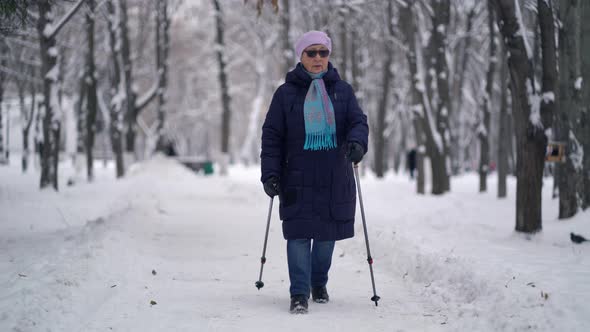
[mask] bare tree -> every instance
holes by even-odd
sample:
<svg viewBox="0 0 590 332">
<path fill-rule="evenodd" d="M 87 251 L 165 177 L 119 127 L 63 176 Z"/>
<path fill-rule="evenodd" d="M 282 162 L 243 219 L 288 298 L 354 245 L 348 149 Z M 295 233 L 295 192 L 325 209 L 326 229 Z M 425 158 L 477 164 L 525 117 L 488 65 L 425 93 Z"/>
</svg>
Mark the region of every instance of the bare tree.
<svg viewBox="0 0 590 332">
<path fill-rule="evenodd" d="M 386 27 L 384 31 L 385 36 L 384 41 L 385 56 L 382 71 L 382 86 L 381 95 L 378 102 L 377 113 L 375 120 L 373 137 L 374 149 L 374 169 L 376 176 L 380 178 L 384 176 L 384 173 L 387 167 L 385 158 L 387 147 L 385 133 L 387 125 L 386 117 L 389 107 L 390 91 L 393 78 L 393 74 L 391 71 L 392 64 L 394 60 L 393 39 L 394 32 L 393 29 L 393 3 L 389 1 L 386 10 L 387 14 Z"/>
<path fill-rule="evenodd" d="M 116 177 L 120 178 L 124 176 L 125 172 L 123 153 L 123 107 L 125 92 L 125 86 L 122 82 L 122 60 L 120 52 L 121 38 L 121 31 L 118 27 L 118 23 L 120 19 L 120 7 L 113 2 L 117 0 L 108 0 L 106 4 L 108 13 L 107 26 L 109 34 L 109 47 L 111 59 L 110 82 L 111 83 L 109 112 L 110 124 L 109 129 L 112 149 L 115 156 L 116 168 Z"/>
<path fill-rule="evenodd" d="M 282 55 L 290 54 L 290 60 L 286 57 L 280 60 L 277 64 L 280 69 L 280 75 L 284 75 L 293 65 L 292 47 L 290 43 L 285 44 L 284 40 L 278 40 L 285 37 L 285 18 L 282 16 L 287 14 L 282 11 L 280 19 L 282 27 L 278 31 L 273 29 L 274 21 L 266 22 L 256 22 L 257 18 L 246 17 L 247 19 L 240 22 L 241 30 L 244 34 L 244 36 L 251 44 L 251 56 L 244 57 L 245 59 L 244 67 L 251 68 L 256 77 L 252 80 L 252 87 L 248 92 L 252 97 L 251 107 L 248 116 L 247 127 L 244 139 L 241 140 L 241 145 L 239 153 L 240 159 L 246 164 L 256 163 L 259 162 L 260 144 L 259 138 L 260 132 L 260 123 L 266 107 L 265 102 L 268 96 L 272 93 L 272 89 L 276 88 L 272 74 L 272 68 L 268 65 L 273 59 L 273 50 L 278 46 L 282 48 L 280 51 Z M 289 47 L 289 49 L 284 49 L 284 47 Z M 283 6 L 280 8 L 287 8 Z"/>
<path fill-rule="evenodd" d="M 86 0 L 88 8 L 85 17 L 85 22 L 88 50 L 87 48 L 84 78 L 84 83 L 86 95 L 85 128 L 85 146 L 87 170 L 87 177 L 88 181 L 92 181 L 94 177 L 93 170 L 93 164 L 94 158 L 93 153 L 96 131 L 96 121 L 98 105 L 97 92 L 97 70 L 94 57 L 95 51 L 95 33 L 94 29 L 95 23 L 95 0 Z"/>
<path fill-rule="evenodd" d="M 583 166 L 583 197 L 582 208 L 587 209 L 590 205 L 590 57 L 586 54 L 590 54 L 590 24 L 586 23 L 590 21 L 590 1 L 579 1 L 581 17 L 580 21 L 585 23 L 580 25 L 581 32 L 580 51 L 580 55 L 585 55 L 581 57 L 582 78 L 579 82 L 582 90 L 582 102 L 583 108 L 581 111 L 583 115 L 583 120 L 580 124 L 581 141 L 584 149 Z"/>
<path fill-rule="evenodd" d="M 516 230 L 521 232 L 532 233 L 542 230 L 541 205 L 541 199 L 542 179 L 547 138 L 544 130 L 551 127 L 552 107 L 547 103 L 540 104 L 540 97 L 535 89 L 531 50 L 523 36 L 526 30 L 523 24 L 519 1 L 509 0 L 494 0 L 498 23 L 506 44 L 507 51 L 509 55 L 508 62 L 511 80 L 512 102 L 517 141 L 517 186 L 516 209 Z M 551 68 L 550 61 L 552 47 L 555 61 L 555 44 L 553 36 L 548 33 L 554 24 L 552 16 L 542 16 L 540 11 L 540 24 L 542 25 L 544 62 L 544 77 L 544 93 L 550 93 L 550 76 L 555 67 Z"/>
<path fill-rule="evenodd" d="M 449 70 L 446 58 L 447 54 L 447 30 L 449 23 L 450 5 L 448 1 L 432 1 L 422 14 L 418 8 L 420 4 L 409 1 L 399 2 L 400 8 L 400 26 L 404 36 L 405 43 L 408 47 L 407 59 L 412 83 L 412 111 L 420 122 L 420 126 L 414 125 L 418 143 L 421 139 L 420 131 L 424 136 L 425 147 L 418 147 L 418 163 L 421 163 L 423 151 L 429 157 L 431 170 L 432 194 L 438 195 L 443 194 L 450 189 L 450 165 L 448 143 L 450 139 L 449 117 L 451 108 L 449 90 Z M 430 34 L 425 31 L 427 25 L 424 16 L 429 18 L 431 23 Z M 423 36 L 430 36 L 426 47 L 422 48 Z M 424 173 L 421 167 L 418 174 Z"/>
<path fill-rule="evenodd" d="M 215 9 L 216 25 L 216 52 L 219 69 L 218 73 L 221 95 L 222 112 L 221 131 L 221 149 L 222 157 L 221 164 L 222 164 L 220 172 L 224 175 L 227 171 L 227 167 L 229 152 L 230 124 L 231 117 L 230 100 L 228 81 L 226 70 L 226 63 L 224 57 L 224 50 L 225 46 L 224 39 L 224 30 L 223 13 L 220 4 L 218 0 L 212 0 Z"/>
<path fill-rule="evenodd" d="M 59 143 L 61 124 L 59 117 L 55 117 L 55 100 L 58 76 L 56 37 L 60 30 L 71 18 L 81 6 L 85 0 L 80 0 L 74 4 L 67 14 L 54 24 L 52 18 L 52 2 L 48 0 L 37 0 L 38 13 L 37 28 L 40 43 L 41 72 L 43 80 L 43 107 L 41 111 L 43 114 L 43 140 L 41 146 L 41 171 L 40 186 L 42 189 L 52 185 L 55 190 L 58 190 L 58 163 Z"/>
<path fill-rule="evenodd" d="M 119 27 L 121 35 L 121 52 L 123 72 L 123 82 L 125 85 L 125 92 L 124 96 L 126 112 L 125 111 L 126 133 L 126 153 L 131 154 L 136 153 L 136 143 L 138 124 L 138 118 L 140 114 L 151 101 L 156 97 L 160 83 L 157 78 L 151 88 L 146 91 L 143 95 L 139 96 L 134 88 L 134 65 L 132 57 L 131 46 L 129 34 L 129 24 L 127 0 L 119 0 Z"/>
<path fill-rule="evenodd" d="M 348 5 L 343 1 L 341 6 L 339 8 L 339 14 L 338 18 L 340 27 L 339 41 L 339 46 L 340 50 L 339 55 L 339 70 L 340 74 L 345 81 L 348 81 L 349 77 L 349 72 L 348 68 L 349 58 L 348 41 L 349 35 L 348 30 L 348 26 L 347 22 L 349 18 L 349 14 L 350 10 Z M 392 26 L 393 22 L 391 22 L 387 25 L 388 27 Z"/>
<path fill-rule="evenodd" d="M 58 142 L 61 124 L 58 119 L 54 119 L 54 106 L 51 99 L 54 95 L 52 91 L 57 80 L 57 50 L 56 46 L 55 35 L 49 35 L 45 34 L 46 29 L 52 26 L 51 4 L 48 0 L 38 2 L 39 17 L 37 25 L 40 43 L 40 47 L 42 66 L 42 77 L 44 81 L 43 88 L 43 108 L 41 111 L 43 115 L 43 140 L 41 144 L 41 172 L 40 187 L 43 188 L 52 185 L 56 191 L 58 188 L 58 176 L 57 172 L 58 154 Z"/>
<path fill-rule="evenodd" d="M 510 150 L 512 149 L 512 134 L 509 130 L 508 125 L 509 118 L 508 111 L 508 71 L 505 47 L 502 47 L 499 53 L 501 57 L 500 64 L 500 103 L 498 133 L 498 186 L 498 190 L 497 194 L 498 198 L 504 198 L 507 194 L 508 155 Z"/>
<path fill-rule="evenodd" d="M 156 45 L 156 59 L 158 79 L 159 83 L 157 93 L 157 105 L 158 123 L 157 127 L 158 143 L 157 145 L 160 151 L 164 149 L 164 134 L 165 110 L 165 93 L 167 86 L 167 80 L 168 66 L 167 64 L 169 48 L 169 29 L 170 21 L 168 17 L 168 13 L 167 0 L 158 0 L 156 6 Z"/>
<path fill-rule="evenodd" d="M 552 0 L 537 0 L 537 7 L 539 24 L 541 33 L 542 69 L 543 74 L 542 79 L 542 98 L 540 102 L 540 107 L 541 121 L 545 128 L 551 128 L 553 121 L 553 116 L 555 112 L 555 98 L 558 85 L 557 68 L 557 60 L 556 55 L 557 53 L 555 35 L 555 17 L 552 2 Z"/>
<path fill-rule="evenodd" d="M 404 42 L 408 47 L 406 54 L 411 80 L 411 89 L 412 93 L 411 104 L 413 123 L 417 146 L 417 169 L 418 173 L 417 186 L 417 191 L 420 195 L 425 193 L 424 186 L 424 157 L 426 149 L 425 145 L 436 145 L 434 137 L 433 127 L 430 121 L 431 116 L 427 105 L 428 101 L 425 95 L 424 86 L 424 76 L 418 70 L 417 30 L 415 24 L 413 7 L 415 3 L 408 1 L 401 5 L 399 13 L 399 24 L 404 38 Z M 424 134 L 428 139 L 423 139 Z"/>
<path fill-rule="evenodd" d="M 432 80 L 429 80 L 430 74 L 425 73 L 423 50 L 419 47 L 422 33 L 415 24 L 414 15 L 414 3 L 406 2 L 408 6 L 400 11 L 400 23 L 405 32 L 406 44 L 410 46 L 409 51 L 410 58 L 408 59 L 412 81 L 412 88 L 416 96 L 412 98 L 421 104 L 413 104 L 412 109 L 420 121 L 420 131 L 424 132 L 425 140 L 425 149 L 418 147 L 418 159 L 420 160 L 420 154 L 424 152 L 429 157 L 432 174 L 431 181 L 432 182 L 431 189 L 432 194 L 439 195 L 444 193 L 447 189 L 445 178 L 447 175 L 445 161 L 445 145 L 439 131 L 439 120 L 445 120 L 443 115 L 437 120 L 434 111 L 431 97 L 434 92 L 432 88 Z M 430 44 L 430 48 L 434 48 L 435 40 L 431 37 Z M 435 56 L 434 60 L 427 56 L 435 65 L 438 61 Z M 440 62 L 438 70 L 443 70 L 443 66 Z M 438 38 L 443 38 L 440 32 L 437 32 Z M 441 73 L 435 69 L 430 73 Z M 440 40 L 435 43 L 445 43 Z M 423 173 L 423 168 L 418 171 Z M 439 103 L 439 107 L 445 104 Z M 415 135 L 419 135 L 418 129 Z M 428 53 L 432 53 L 427 49 Z"/>
<path fill-rule="evenodd" d="M 476 3 L 469 11 L 467 15 L 465 35 L 462 40 L 460 52 L 455 58 L 452 94 L 456 100 L 453 105 L 454 109 L 449 118 L 454 130 L 451 131 L 450 146 L 452 174 L 457 175 L 463 167 L 462 152 L 460 141 L 461 116 L 464 98 L 464 94 L 463 90 L 465 85 L 465 79 L 472 51 L 474 38 L 472 37 L 474 25 L 474 21 L 476 17 Z"/>
<path fill-rule="evenodd" d="M 3 115 L 4 111 L 2 107 L 3 103 L 6 80 L 7 74 L 2 70 L 0 70 L 0 165 L 8 161 L 5 158 L 4 130 L 3 125 Z M 5 68 L 7 63 L 8 53 L 8 48 L 4 42 L 0 40 L 0 67 Z M 8 149 L 5 150 L 8 151 Z"/>
<path fill-rule="evenodd" d="M 582 99 L 580 81 L 581 74 L 580 51 L 580 14 L 579 1 L 561 0 L 559 7 L 560 26 L 559 33 L 559 106 L 556 116 L 555 131 L 556 139 L 566 144 L 565 162 L 556 166 L 556 179 L 559 190 L 559 219 L 570 218 L 576 214 L 582 202 L 583 188 L 578 186 L 583 183 L 582 173 L 583 169 L 583 149 L 578 138 L 578 128 L 581 118 L 581 105 Z"/>
<path fill-rule="evenodd" d="M 483 98 L 482 113 L 482 117 L 478 133 L 480 144 L 479 182 L 479 192 L 487 192 L 487 175 L 489 170 L 490 158 L 490 139 L 489 135 L 490 129 L 490 118 L 492 99 L 495 68 L 497 62 L 496 53 L 496 49 L 494 13 L 494 9 L 491 0 L 488 0 L 488 19 L 489 41 L 489 62 L 486 80 L 485 93 Z"/>
<path fill-rule="evenodd" d="M 12 63 L 9 66 L 15 70 L 18 74 L 11 75 L 12 80 L 15 84 L 18 96 L 22 128 L 22 144 L 21 167 L 23 172 L 26 172 L 28 168 L 29 148 L 29 133 L 33 121 L 36 101 L 36 93 L 37 85 L 40 80 L 35 75 L 39 65 L 38 61 L 34 58 L 34 54 L 38 54 L 38 49 L 30 46 L 37 46 L 30 43 L 25 36 L 20 36 L 16 38 L 16 42 L 11 42 L 10 45 Z M 26 97 L 27 91 L 30 91 L 30 108 L 26 104 Z"/>
<path fill-rule="evenodd" d="M 436 74 L 436 84 L 438 96 L 436 103 L 436 129 L 440 135 L 442 147 L 442 153 L 440 154 L 433 152 L 431 159 L 433 171 L 433 178 L 436 178 L 436 186 L 441 188 L 436 193 L 443 193 L 450 190 L 450 179 L 449 175 L 450 169 L 450 161 L 449 142 L 450 136 L 449 117 L 452 110 L 449 87 L 449 71 L 446 58 L 447 54 L 447 40 L 448 28 L 450 20 L 450 0 L 433 0 L 431 4 L 433 12 L 432 21 L 432 43 L 433 51 L 431 55 L 433 56 L 432 61 Z"/>
<path fill-rule="evenodd" d="M 130 153 L 135 152 L 135 146 L 137 130 L 137 110 L 135 106 L 137 97 L 136 91 L 133 88 L 133 64 L 131 58 L 131 50 L 129 37 L 128 18 L 127 0 L 119 0 L 119 9 L 120 13 L 119 20 L 119 27 L 121 35 L 121 53 L 123 69 L 123 81 L 125 85 L 125 96 L 126 115 L 125 117 L 127 126 L 126 137 L 126 151 Z"/>
<path fill-rule="evenodd" d="M 283 56 L 282 58 L 283 62 L 282 66 L 281 73 L 286 73 L 295 63 L 295 58 L 291 41 L 290 34 L 291 28 L 291 24 L 290 7 L 289 0 L 282 0 L 281 11 L 280 15 L 281 29 L 282 48 Z"/>
</svg>

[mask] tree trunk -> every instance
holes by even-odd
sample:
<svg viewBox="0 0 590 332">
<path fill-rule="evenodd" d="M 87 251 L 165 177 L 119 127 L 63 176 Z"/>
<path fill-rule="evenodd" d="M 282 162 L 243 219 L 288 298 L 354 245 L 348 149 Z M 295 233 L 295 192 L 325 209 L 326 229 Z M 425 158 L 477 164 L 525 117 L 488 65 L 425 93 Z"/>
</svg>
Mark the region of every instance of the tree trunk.
<svg viewBox="0 0 590 332">
<path fill-rule="evenodd" d="M 26 110 L 25 99 L 25 83 L 19 85 L 19 95 L 21 110 L 21 116 L 24 122 L 22 128 L 23 150 L 21 158 L 21 167 L 24 174 L 28 169 L 28 163 L 30 151 L 29 150 L 29 134 L 33 119 L 34 115 L 36 94 L 35 89 L 35 84 L 31 82 L 31 102 L 30 111 Z"/>
<path fill-rule="evenodd" d="M 506 139 L 507 139 L 508 163 L 508 174 L 516 177 L 516 166 L 517 162 L 516 155 L 516 135 L 514 127 L 514 111 L 512 93 L 512 91 L 509 74 L 510 76 L 509 68 L 506 68 L 508 77 L 507 78 L 507 83 L 508 89 L 506 90 L 507 94 L 507 111 L 506 132 L 508 133 Z M 506 59 L 506 67 L 508 62 Z"/>
<path fill-rule="evenodd" d="M 432 4 L 435 15 L 433 17 L 433 29 L 434 65 L 435 65 L 438 99 L 436 118 L 436 129 L 440 136 L 443 148 L 442 155 L 432 158 L 433 166 L 437 168 L 436 173 L 442 178 L 438 179 L 443 187 L 443 192 L 450 190 L 450 179 L 449 175 L 450 169 L 450 162 L 449 139 L 451 135 L 449 125 L 449 117 L 452 110 L 449 88 L 449 71 L 446 58 L 447 48 L 447 31 L 450 20 L 450 0 L 433 0 Z"/>
<path fill-rule="evenodd" d="M 557 55 L 555 32 L 555 18 L 553 12 L 553 7 L 552 2 L 545 0 L 538 0 L 537 5 L 537 13 L 540 30 L 540 43 L 542 59 L 541 65 L 542 77 L 542 91 L 540 103 L 540 108 L 541 116 L 546 118 L 542 120 L 544 125 L 549 127 L 553 125 L 555 110 L 555 100 L 558 90 Z"/>
<path fill-rule="evenodd" d="M 351 60 L 350 58 L 351 66 L 351 84 L 354 91 L 358 94 L 360 88 L 360 69 L 359 65 L 360 59 L 359 60 L 358 39 L 358 34 L 357 30 L 353 28 L 351 32 L 351 54 L 350 52 Z M 357 98 L 359 105 L 363 106 L 362 99 L 362 94 L 359 94 Z"/>
<path fill-rule="evenodd" d="M 4 111 L 2 107 L 3 103 L 4 94 L 6 79 L 6 75 L 4 71 L 0 69 L 0 164 L 4 164 L 8 160 L 4 160 L 4 151 L 5 153 L 4 146 L 5 146 L 4 141 L 3 115 Z M 0 41 L 0 68 L 6 68 L 7 58 L 8 49 L 3 41 Z"/>
<path fill-rule="evenodd" d="M 88 46 L 86 57 L 85 74 L 84 82 L 86 86 L 87 100 L 86 106 L 85 139 L 85 146 L 87 170 L 87 178 L 89 182 L 93 181 L 94 176 L 93 171 L 93 154 L 96 131 L 96 119 L 98 103 L 97 98 L 97 94 L 96 67 L 94 57 L 95 49 L 94 40 L 95 4 L 94 0 L 87 0 L 86 27 L 86 31 Z"/>
<path fill-rule="evenodd" d="M 290 5 L 289 0 L 282 0 L 281 11 L 280 15 L 282 42 L 282 53 L 283 59 L 282 68 L 280 72 L 282 76 L 289 71 L 295 64 L 294 54 L 290 36 L 291 17 L 290 14 Z"/>
<path fill-rule="evenodd" d="M 581 57 L 582 80 L 580 82 L 582 93 L 582 106 L 579 126 L 580 140 L 584 150 L 584 155 L 582 164 L 583 170 L 583 195 L 582 207 L 584 210 L 590 207 L 590 57 L 587 55 L 590 54 L 590 23 L 590 1 L 579 1 L 581 9 L 581 17 L 580 22 L 584 22 L 581 26 L 580 55 L 586 55 Z"/>
<path fill-rule="evenodd" d="M 7 105 L 6 112 L 6 140 L 5 159 L 8 164 L 10 161 L 10 127 L 11 129 L 10 120 L 10 105 Z"/>
<path fill-rule="evenodd" d="M 463 167 L 464 160 L 460 142 L 461 134 L 461 128 L 464 124 L 461 118 L 463 101 L 464 98 L 463 89 L 465 78 L 469 61 L 469 55 L 472 50 L 472 40 L 471 36 L 473 28 L 473 22 L 476 15 L 475 8 L 472 8 L 467 15 L 467 24 L 465 33 L 464 44 L 462 48 L 461 64 L 459 67 L 459 61 L 456 61 L 453 89 L 453 95 L 457 97 L 457 101 L 454 105 L 454 109 L 450 118 L 456 131 L 451 133 L 451 138 L 450 149 L 452 165 L 451 166 L 453 175 L 458 175 Z M 459 60 L 458 56 L 455 60 Z"/>
<path fill-rule="evenodd" d="M 508 71 L 505 47 L 502 47 L 500 54 L 501 58 L 500 65 L 500 93 L 501 95 L 498 131 L 498 190 L 497 194 L 498 198 L 505 198 L 507 194 L 508 155 L 509 148 L 511 151 L 512 139 L 511 141 L 512 134 L 509 130 L 508 125 L 508 86 L 507 81 Z"/>
<path fill-rule="evenodd" d="M 137 109 L 135 108 L 137 95 L 133 88 L 133 82 L 131 54 L 128 27 L 128 23 L 127 0 L 119 0 L 120 14 L 119 27 L 121 35 L 121 53 L 123 68 L 123 80 L 125 87 L 125 97 L 126 114 L 125 118 L 127 126 L 126 139 L 126 151 L 129 153 L 134 153 L 135 149 L 137 129 Z"/>
<path fill-rule="evenodd" d="M 41 72 L 41 76 L 43 80 L 43 138 L 40 143 L 41 157 L 41 167 L 40 188 L 42 189 L 51 185 L 58 191 L 58 179 L 59 145 L 61 122 L 60 118 L 54 116 L 54 111 L 53 104 L 57 102 L 51 99 L 58 94 L 57 82 L 59 75 L 59 69 L 57 63 L 57 58 L 56 35 L 66 22 L 68 22 L 85 1 L 79 0 L 68 12 L 66 16 L 62 17 L 56 25 L 52 24 L 53 16 L 51 4 L 54 1 L 46 0 L 37 0 L 38 14 L 37 29 L 40 46 Z"/>
<path fill-rule="evenodd" d="M 406 54 L 412 85 L 412 108 L 413 116 L 420 121 L 420 126 L 414 125 L 416 132 L 416 137 L 420 138 L 424 133 L 426 146 L 419 146 L 417 150 L 418 168 L 419 177 L 424 176 L 423 159 L 425 151 L 430 158 L 432 173 L 432 193 L 436 195 L 445 193 L 444 184 L 441 180 L 444 175 L 440 172 L 445 170 L 444 164 L 444 159 L 443 146 L 439 142 L 441 141 L 432 119 L 428 98 L 423 88 L 425 78 L 422 73 L 418 71 L 418 62 L 423 61 L 419 56 L 417 45 L 417 31 L 413 14 L 413 7 L 415 3 L 411 2 L 406 2 L 407 6 L 401 6 L 399 16 L 399 26 L 402 31 L 405 43 L 409 49 Z"/>
<path fill-rule="evenodd" d="M 167 61 L 169 45 L 169 21 L 167 13 L 167 0 L 158 0 L 156 14 L 156 58 L 159 80 L 158 79 L 159 85 L 157 92 L 158 99 L 157 106 L 158 122 L 157 126 L 158 144 L 158 150 L 162 151 L 164 147 L 164 134 L 165 112 L 165 94 L 167 83 Z"/>
<path fill-rule="evenodd" d="M 39 18 L 37 24 L 37 29 L 40 43 L 41 61 L 41 70 L 43 82 L 43 135 L 41 145 L 41 167 L 40 188 L 42 189 L 51 185 L 56 190 L 58 190 L 58 171 L 57 167 L 58 159 L 58 151 L 59 129 L 61 125 L 59 118 L 54 116 L 53 103 L 52 99 L 55 95 L 54 91 L 57 78 L 57 50 L 55 36 L 45 34 L 44 30 L 52 25 L 52 19 L 53 15 L 50 0 L 39 0 L 38 3 Z"/>
<path fill-rule="evenodd" d="M 577 137 L 578 132 L 577 125 L 580 121 L 581 93 L 580 89 L 576 87 L 576 82 L 581 75 L 579 46 L 580 34 L 580 15 L 579 0 L 562 0 L 560 4 L 560 17 L 559 42 L 559 107 L 556 115 L 555 132 L 557 140 L 566 144 L 565 162 L 556 165 L 556 180 L 559 191 L 559 219 L 570 218 L 577 213 L 582 193 L 578 191 L 578 184 L 583 183 L 582 170 L 582 157 L 583 152 Z"/>
<path fill-rule="evenodd" d="M 124 176 L 125 172 L 123 154 L 123 134 L 121 130 L 123 124 L 122 121 L 124 87 L 121 84 L 121 56 L 117 45 L 121 45 L 121 39 L 120 30 L 115 25 L 120 19 L 121 15 L 117 15 L 115 7 L 114 0 L 107 0 L 107 9 L 109 17 L 107 21 L 109 34 L 109 42 L 111 57 L 112 68 L 111 73 L 111 102 L 109 106 L 110 118 L 110 123 L 109 130 L 112 149 L 115 156 L 116 168 L 116 177 L 120 178 Z"/>
<path fill-rule="evenodd" d="M 386 144 L 385 131 L 387 123 L 386 122 L 386 115 L 389 104 L 390 86 L 393 79 L 391 71 L 391 66 L 393 62 L 393 49 L 392 45 L 393 29 L 393 7 L 392 2 L 388 2 L 388 25 L 387 34 L 384 40 L 386 53 L 382 71 L 382 84 L 381 97 L 378 104 L 375 128 L 375 132 L 373 136 L 374 148 L 374 172 L 378 178 L 382 178 L 385 172 L 386 166 L 385 154 L 387 149 Z"/>
<path fill-rule="evenodd" d="M 417 148 L 416 151 L 416 167 L 415 172 L 417 172 L 416 189 L 417 194 L 425 194 L 425 174 L 424 169 L 425 148 L 423 136 L 422 122 L 414 115 L 413 126 L 415 131 Z"/>
<path fill-rule="evenodd" d="M 507 51 L 510 55 L 508 61 L 510 73 L 513 105 L 513 110 L 517 141 L 517 170 L 516 231 L 530 233 L 535 233 L 542 229 L 541 201 L 542 179 L 547 139 L 544 130 L 550 128 L 551 109 L 544 103 L 540 115 L 533 112 L 531 107 L 535 96 L 534 86 L 531 82 L 533 78 L 533 69 L 530 56 L 527 52 L 526 40 L 522 38 L 524 27 L 520 26 L 517 13 L 521 14 L 518 1 L 508 0 L 495 0 L 498 23 L 506 43 Z M 552 38 L 543 38 L 544 44 L 543 51 L 547 58 L 550 52 Z M 549 22 L 542 22 L 542 24 L 553 26 L 553 21 Z M 544 29 L 551 29 L 547 25 Z M 555 46 L 552 53 L 555 54 Z M 550 70 L 549 65 L 546 70 Z"/>
<path fill-rule="evenodd" d="M 217 61 L 219 66 L 218 76 L 220 85 L 222 110 L 221 133 L 221 142 L 222 164 L 220 171 L 223 175 L 227 173 L 226 165 L 229 154 L 230 122 L 231 119 L 230 100 L 228 84 L 228 80 L 226 72 L 226 64 L 223 56 L 225 47 L 224 40 L 224 29 L 223 14 L 218 0 L 212 0 L 215 8 L 216 24 Z"/>
<path fill-rule="evenodd" d="M 555 111 L 555 97 L 558 91 L 557 54 L 555 35 L 555 22 L 552 3 L 550 0 L 538 0 L 537 3 L 539 22 L 541 34 L 542 66 L 542 86 L 540 106 L 540 115 L 543 126 L 547 129 L 552 127 Z"/>
<path fill-rule="evenodd" d="M 38 100 L 36 106 L 37 111 L 35 116 L 34 139 L 34 165 L 37 170 L 40 166 L 42 155 L 42 116 L 43 100 Z"/>
<path fill-rule="evenodd" d="M 75 110 L 77 117 L 77 133 L 76 152 L 81 155 L 85 150 L 85 141 L 86 132 L 85 128 L 86 110 L 87 106 L 85 105 L 86 101 L 86 93 L 87 91 L 85 81 L 85 76 L 83 73 L 80 77 L 78 87 L 79 88 L 78 93 L 77 99 L 75 105 Z"/>
<path fill-rule="evenodd" d="M 339 65 L 338 69 L 341 76 L 345 81 L 348 81 L 348 43 L 348 30 L 347 32 L 349 11 L 347 6 L 344 3 L 340 6 L 339 13 L 340 43 L 339 48 Z M 390 22 L 389 27 L 393 24 Z"/>
<path fill-rule="evenodd" d="M 478 133 L 480 144 L 479 180 L 479 192 L 487 192 L 487 177 L 489 169 L 490 159 L 490 152 L 489 141 L 491 105 L 493 94 L 493 84 L 496 62 L 496 45 L 494 28 L 495 28 L 493 4 L 488 0 L 488 19 L 489 41 L 489 63 L 486 80 L 485 93 L 483 100 L 482 111 L 482 121 L 480 129 Z"/>
</svg>

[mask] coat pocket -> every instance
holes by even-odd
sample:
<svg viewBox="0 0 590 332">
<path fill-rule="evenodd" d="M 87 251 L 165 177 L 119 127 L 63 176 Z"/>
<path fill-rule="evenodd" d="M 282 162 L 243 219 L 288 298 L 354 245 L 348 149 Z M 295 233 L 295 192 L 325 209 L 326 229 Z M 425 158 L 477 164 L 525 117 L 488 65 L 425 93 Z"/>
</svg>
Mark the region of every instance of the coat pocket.
<svg viewBox="0 0 590 332">
<path fill-rule="evenodd" d="M 336 221 L 348 221 L 354 219 L 356 206 L 356 197 L 354 177 L 351 174 L 351 166 L 349 163 L 345 162 L 343 167 L 339 167 L 333 170 L 332 175 L 331 191 L 332 195 L 330 202 L 330 209 L 332 218 Z"/>
<path fill-rule="evenodd" d="M 295 217 L 300 210 L 302 206 L 303 180 L 303 171 L 288 171 L 282 179 L 281 184 L 279 213 L 281 220 L 286 220 Z"/>
</svg>

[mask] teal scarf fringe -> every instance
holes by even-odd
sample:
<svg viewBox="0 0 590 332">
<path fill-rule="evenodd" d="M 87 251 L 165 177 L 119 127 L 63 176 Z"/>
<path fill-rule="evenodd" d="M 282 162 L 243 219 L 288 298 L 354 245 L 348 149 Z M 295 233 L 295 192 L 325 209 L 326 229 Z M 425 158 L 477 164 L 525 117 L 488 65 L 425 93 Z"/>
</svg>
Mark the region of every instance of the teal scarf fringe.
<svg viewBox="0 0 590 332">
<path fill-rule="evenodd" d="M 322 79 L 326 71 L 316 74 L 308 73 L 313 80 L 306 95 L 304 106 L 304 116 L 306 137 L 304 146 L 304 150 L 310 150 L 314 151 L 321 150 L 329 150 L 337 147 L 336 129 L 334 109 L 331 101 L 326 90 L 325 85 Z"/>
</svg>

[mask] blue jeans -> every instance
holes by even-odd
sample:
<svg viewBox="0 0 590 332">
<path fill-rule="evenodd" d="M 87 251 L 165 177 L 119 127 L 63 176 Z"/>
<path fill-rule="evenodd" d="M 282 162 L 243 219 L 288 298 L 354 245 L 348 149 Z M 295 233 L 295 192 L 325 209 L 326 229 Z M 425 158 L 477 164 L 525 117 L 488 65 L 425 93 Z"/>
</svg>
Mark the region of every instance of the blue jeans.
<svg viewBox="0 0 590 332">
<path fill-rule="evenodd" d="M 289 275 L 291 284 L 290 289 L 291 296 L 298 295 L 303 295 L 309 297 L 310 287 L 317 287 L 326 286 L 328 279 L 328 274 L 331 264 L 335 241 L 317 241 L 313 240 L 313 246 L 311 239 L 297 239 L 295 240 L 287 240 L 287 252 Z"/>
</svg>

